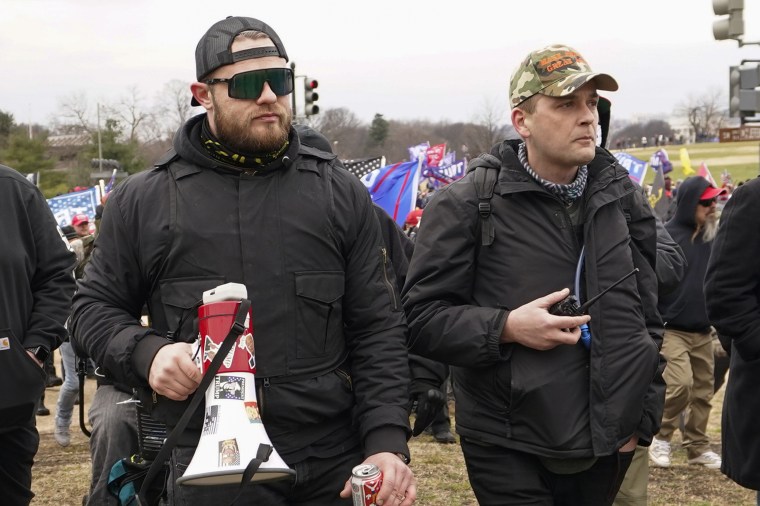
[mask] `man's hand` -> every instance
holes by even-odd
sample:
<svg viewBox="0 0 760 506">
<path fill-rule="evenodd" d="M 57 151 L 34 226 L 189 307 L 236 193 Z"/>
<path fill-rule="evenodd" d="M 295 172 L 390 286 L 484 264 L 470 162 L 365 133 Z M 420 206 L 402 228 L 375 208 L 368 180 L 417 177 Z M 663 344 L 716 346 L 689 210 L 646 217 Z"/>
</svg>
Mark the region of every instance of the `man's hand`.
<svg viewBox="0 0 760 506">
<path fill-rule="evenodd" d="M 151 387 L 156 393 L 176 401 L 183 401 L 196 390 L 202 378 L 202 373 L 192 359 L 193 349 L 191 343 L 174 343 L 162 347 L 156 354 L 150 367 L 148 380 Z"/>
<path fill-rule="evenodd" d="M 577 317 L 567 316 L 557 316 L 550 314 L 548 310 L 553 304 L 562 300 L 570 293 L 568 288 L 561 290 L 532 301 L 511 311 L 503 328 L 500 340 L 503 343 L 518 343 L 524 346 L 538 350 L 548 350 L 562 344 L 571 345 L 577 343 L 581 335 L 579 326 L 590 321 L 590 316 L 586 315 Z"/>
<path fill-rule="evenodd" d="M 369 456 L 362 464 L 376 464 L 383 474 L 383 482 L 377 497 L 378 506 L 387 505 L 394 506 L 398 505 L 405 506 L 411 506 L 416 500 L 416 480 L 410 468 L 396 455 L 392 453 L 385 452 Z M 344 498 L 351 498 L 351 484 L 349 478 L 340 494 Z"/>
<path fill-rule="evenodd" d="M 635 451 L 638 441 L 638 437 L 634 434 L 625 445 L 618 450 L 620 452 L 628 452 Z"/>
<path fill-rule="evenodd" d="M 44 363 L 39 360 L 31 351 L 27 350 L 26 351 L 27 353 L 41 368 L 44 367 Z"/>
</svg>

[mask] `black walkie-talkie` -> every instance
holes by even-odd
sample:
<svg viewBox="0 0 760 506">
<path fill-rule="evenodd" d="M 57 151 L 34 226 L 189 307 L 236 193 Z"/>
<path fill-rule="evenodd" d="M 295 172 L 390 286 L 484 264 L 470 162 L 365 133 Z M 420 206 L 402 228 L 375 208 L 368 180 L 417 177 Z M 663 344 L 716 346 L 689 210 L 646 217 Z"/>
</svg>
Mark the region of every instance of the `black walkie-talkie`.
<svg viewBox="0 0 760 506">
<path fill-rule="evenodd" d="M 607 288 L 583 304 L 580 305 L 576 296 L 571 294 L 561 301 L 554 304 L 549 308 L 549 313 L 558 316 L 582 316 L 586 314 L 587 309 L 606 293 L 629 277 L 630 277 L 640 270 L 638 268 L 634 268 L 634 270 L 624 276 Z"/>
</svg>

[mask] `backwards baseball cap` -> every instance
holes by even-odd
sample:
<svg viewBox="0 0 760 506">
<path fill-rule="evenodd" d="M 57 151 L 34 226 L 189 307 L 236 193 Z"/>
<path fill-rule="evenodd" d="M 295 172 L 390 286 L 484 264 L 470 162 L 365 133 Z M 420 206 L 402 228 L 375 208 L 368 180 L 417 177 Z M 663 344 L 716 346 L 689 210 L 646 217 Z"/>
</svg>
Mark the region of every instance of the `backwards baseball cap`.
<svg viewBox="0 0 760 506">
<path fill-rule="evenodd" d="M 699 200 L 709 200 L 714 198 L 722 194 L 727 193 L 727 190 L 724 188 L 717 188 L 711 184 L 707 187 L 701 195 Z"/>
<path fill-rule="evenodd" d="M 220 67 L 244 60 L 271 56 L 284 58 L 287 63 L 288 57 L 284 47 L 277 33 L 268 25 L 259 20 L 247 17 L 230 16 L 211 26 L 198 43 L 195 54 L 196 64 L 196 77 L 199 82 Z M 232 44 L 237 35 L 247 30 L 253 30 L 262 32 L 270 38 L 275 46 L 251 48 L 239 51 L 233 53 L 231 49 Z M 193 98 L 190 103 L 195 106 L 201 105 Z"/>
<path fill-rule="evenodd" d="M 89 223 L 89 217 L 85 214 L 81 213 L 75 215 L 72 220 L 72 226 L 77 226 L 84 223 Z"/>
<path fill-rule="evenodd" d="M 509 91 L 511 108 L 514 108 L 529 98 L 539 93 L 550 97 L 562 97 L 570 94 L 591 80 L 595 80 L 598 90 L 613 91 L 618 90 L 618 84 L 610 75 L 601 73 L 594 73 L 584 58 L 573 48 L 563 45 L 552 45 L 541 49 L 531 52 L 514 71 L 511 77 Z"/>
</svg>

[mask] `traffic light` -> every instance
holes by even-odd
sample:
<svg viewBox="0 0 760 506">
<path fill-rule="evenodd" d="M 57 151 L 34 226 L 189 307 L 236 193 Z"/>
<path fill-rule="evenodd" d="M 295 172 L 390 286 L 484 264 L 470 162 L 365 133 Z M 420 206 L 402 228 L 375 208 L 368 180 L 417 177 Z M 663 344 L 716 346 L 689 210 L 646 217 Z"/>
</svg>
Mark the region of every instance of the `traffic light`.
<svg viewBox="0 0 760 506">
<path fill-rule="evenodd" d="M 307 116 L 314 115 L 319 113 L 319 107 L 316 103 L 319 98 L 318 94 L 315 90 L 318 86 L 318 81 L 314 79 L 304 76 L 304 114 Z"/>
<path fill-rule="evenodd" d="M 744 64 L 738 68 L 740 77 L 739 102 L 739 109 L 743 116 L 754 116 L 760 113 L 760 65 L 755 64 Z"/>
<path fill-rule="evenodd" d="M 740 83 L 740 75 L 739 66 L 730 66 L 729 87 L 729 117 L 741 117 L 739 105 L 740 105 L 739 93 L 741 88 Z"/>
<path fill-rule="evenodd" d="M 712 0 L 713 10 L 716 15 L 724 16 L 713 23 L 713 35 L 716 40 L 723 40 L 730 39 L 737 40 L 741 43 L 744 32 L 743 12 L 744 6 L 744 0 Z"/>
</svg>

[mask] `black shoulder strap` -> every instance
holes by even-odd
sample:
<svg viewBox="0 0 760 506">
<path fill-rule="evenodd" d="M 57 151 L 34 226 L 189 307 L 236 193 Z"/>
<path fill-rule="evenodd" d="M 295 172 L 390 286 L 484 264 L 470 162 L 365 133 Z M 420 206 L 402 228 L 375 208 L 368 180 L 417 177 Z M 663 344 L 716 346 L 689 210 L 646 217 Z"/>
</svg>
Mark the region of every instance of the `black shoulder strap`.
<svg viewBox="0 0 760 506">
<path fill-rule="evenodd" d="M 175 177 L 170 165 L 178 156 L 173 149 L 170 151 L 173 156 L 168 156 L 154 167 L 167 170 L 168 175 L 169 205 L 169 222 L 168 239 L 166 243 L 159 262 L 159 267 L 149 290 L 148 297 L 151 298 L 155 290 L 168 261 L 170 252 L 174 242 L 177 220 L 177 190 Z"/>
<path fill-rule="evenodd" d="M 492 209 L 491 202 L 498 175 L 498 168 L 490 166 L 481 165 L 474 168 L 474 173 L 473 182 L 479 202 L 478 207 L 481 227 L 481 246 L 490 246 L 493 242 L 495 234 L 495 229 L 490 218 Z"/>
</svg>

